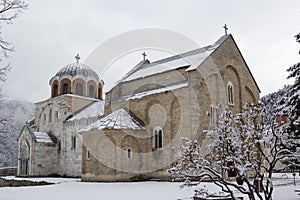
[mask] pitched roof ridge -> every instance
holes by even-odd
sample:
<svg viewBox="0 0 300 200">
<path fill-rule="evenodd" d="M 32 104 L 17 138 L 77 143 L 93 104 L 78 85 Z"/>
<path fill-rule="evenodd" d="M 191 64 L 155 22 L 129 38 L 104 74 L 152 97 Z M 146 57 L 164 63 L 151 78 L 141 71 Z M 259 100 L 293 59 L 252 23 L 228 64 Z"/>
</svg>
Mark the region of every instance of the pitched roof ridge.
<svg viewBox="0 0 300 200">
<path fill-rule="evenodd" d="M 217 49 L 227 38 L 231 36 L 231 34 L 227 34 L 229 35 L 224 35 L 218 39 L 215 43 L 199 48 L 195 49 L 179 54 L 175 55 L 155 61 L 151 63 L 141 65 L 138 67 L 134 67 L 130 72 L 119 81 L 117 83 L 130 81 L 143 77 L 151 76 L 152 75 L 165 72 L 168 70 L 173 70 L 185 66 L 189 63 L 188 59 L 190 59 L 187 57 L 204 54 L 206 55 L 200 59 L 197 60 L 197 66 L 201 65 L 201 63 Z M 159 66 L 163 64 L 167 66 L 159 67 Z M 110 90 L 111 91 L 114 87 Z M 185 61 L 180 61 L 183 60 Z"/>
<path fill-rule="evenodd" d="M 227 34 L 229 35 L 224 35 L 221 37 L 214 43 L 213 44 L 198 48 L 185 52 L 178 54 L 154 61 L 153 62 L 148 64 L 147 67 L 150 66 L 157 64 L 162 64 L 170 61 L 175 60 L 186 57 L 198 54 L 208 50 L 211 48 L 215 47 L 215 46 L 219 45 L 224 42 L 226 38 L 230 36 L 232 34 Z"/>
</svg>

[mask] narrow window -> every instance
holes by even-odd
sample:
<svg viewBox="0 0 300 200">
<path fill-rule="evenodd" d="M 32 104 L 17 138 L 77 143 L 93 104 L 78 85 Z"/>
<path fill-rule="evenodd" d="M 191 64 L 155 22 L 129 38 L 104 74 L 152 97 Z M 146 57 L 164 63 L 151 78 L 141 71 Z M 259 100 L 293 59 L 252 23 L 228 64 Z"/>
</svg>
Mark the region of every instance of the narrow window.
<svg viewBox="0 0 300 200">
<path fill-rule="evenodd" d="M 69 93 L 68 90 L 69 86 L 66 82 L 63 86 L 63 94 L 68 94 Z"/>
<path fill-rule="evenodd" d="M 73 135 L 71 137 L 71 148 L 72 150 L 76 149 L 76 137 L 77 136 Z"/>
<path fill-rule="evenodd" d="M 56 111 L 55 114 L 56 121 L 58 121 L 58 111 Z"/>
<path fill-rule="evenodd" d="M 163 132 L 161 127 L 155 127 L 153 131 L 153 140 L 152 138 L 153 145 L 152 145 L 154 150 L 157 149 L 162 148 L 163 146 Z"/>
<path fill-rule="evenodd" d="M 68 86 L 69 88 L 68 84 L 64 84 L 63 87 L 63 94 L 68 94 Z"/>
<path fill-rule="evenodd" d="M 158 135 L 158 142 L 157 140 L 158 144 L 158 148 L 162 148 L 162 130 L 159 130 Z"/>
<path fill-rule="evenodd" d="M 90 85 L 89 88 L 89 97 L 94 98 L 95 97 L 94 93 L 95 95 L 95 87 L 92 85 Z"/>
<path fill-rule="evenodd" d="M 61 141 L 59 141 L 58 144 L 58 153 L 62 152 L 61 151 Z"/>
<path fill-rule="evenodd" d="M 230 105 L 234 105 L 234 95 L 233 86 L 232 82 L 229 82 L 227 87 L 228 99 L 228 104 Z"/>
<path fill-rule="evenodd" d="M 129 147 L 127 150 L 127 156 L 129 159 L 132 158 L 132 151 Z"/>
<path fill-rule="evenodd" d="M 50 107 L 49 114 L 49 123 L 52 123 L 52 109 Z"/>
<path fill-rule="evenodd" d="M 90 160 L 91 157 L 90 152 L 91 151 L 87 150 L 87 160 Z"/>
<path fill-rule="evenodd" d="M 158 148 L 158 141 L 157 143 L 158 139 L 158 134 L 156 129 L 154 135 L 154 139 L 155 141 L 154 140 L 155 144 L 154 147 L 155 145 L 155 149 Z"/>
</svg>

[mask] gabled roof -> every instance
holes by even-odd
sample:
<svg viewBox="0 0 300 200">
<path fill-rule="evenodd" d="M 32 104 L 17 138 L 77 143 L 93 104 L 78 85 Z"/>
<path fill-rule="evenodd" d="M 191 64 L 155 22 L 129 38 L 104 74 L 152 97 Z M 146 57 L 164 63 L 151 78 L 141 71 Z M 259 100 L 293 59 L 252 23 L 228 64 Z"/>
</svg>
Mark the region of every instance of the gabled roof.
<svg viewBox="0 0 300 200">
<path fill-rule="evenodd" d="M 34 138 L 33 132 L 29 125 L 27 124 L 25 124 L 21 130 L 19 135 L 17 139 L 18 141 L 19 139 L 22 134 L 25 128 L 26 129 L 27 129 L 31 138 Z"/>
<path fill-rule="evenodd" d="M 126 82 L 146 77 L 165 72 L 185 67 L 187 68 L 186 71 L 196 70 L 206 59 L 222 45 L 227 38 L 232 38 L 233 42 L 240 54 L 244 63 L 245 63 L 247 69 L 255 83 L 258 90 L 260 93 L 260 90 L 251 72 L 240 51 L 236 43 L 231 34 L 220 37 L 214 44 L 200 48 L 180 54 L 165 58 L 151 63 L 147 59 L 146 61 L 142 61 L 131 70 L 119 81 L 118 81 L 116 85 L 123 82 Z"/>
<path fill-rule="evenodd" d="M 53 144 L 57 142 L 57 140 L 55 136 L 49 133 L 43 132 L 36 132 L 32 131 L 32 130 L 27 123 L 22 129 L 20 135 L 19 133 L 18 139 L 19 139 L 24 129 L 27 129 L 31 138 L 36 142 L 39 143 L 51 143 Z"/>
<path fill-rule="evenodd" d="M 104 106 L 105 102 L 103 101 L 95 101 L 81 109 L 77 111 L 72 115 L 66 119 L 66 122 L 71 122 L 75 120 L 84 119 L 92 117 L 102 116 L 104 113 Z"/>
<path fill-rule="evenodd" d="M 188 67 L 186 71 L 194 70 L 206 60 L 206 58 L 210 56 L 212 52 L 213 52 L 231 35 L 223 35 L 218 41 L 213 44 L 197 49 L 180 54 L 165 58 L 151 63 L 147 62 L 140 63 L 125 75 L 119 82 L 125 82 L 149 76 L 176 69 L 184 67 Z"/>
<path fill-rule="evenodd" d="M 55 143 L 48 134 L 49 133 L 43 132 L 33 132 L 34 137 L 35 141 L 35 142 L 40 143 Z"/>
<path fill-rule="evenodd" d="M 112 129 L 132 130 L 145 130 L 144 125 L 141 120 L 140 120 L 134 115 L 132 113 L 125 109 L 121 108 L 121 109 L 115 111 L 103 118 L 86 127 L 86 128 L 79 131 L 80 132 L 86 132 L 91 130 Z"/>
</svg>

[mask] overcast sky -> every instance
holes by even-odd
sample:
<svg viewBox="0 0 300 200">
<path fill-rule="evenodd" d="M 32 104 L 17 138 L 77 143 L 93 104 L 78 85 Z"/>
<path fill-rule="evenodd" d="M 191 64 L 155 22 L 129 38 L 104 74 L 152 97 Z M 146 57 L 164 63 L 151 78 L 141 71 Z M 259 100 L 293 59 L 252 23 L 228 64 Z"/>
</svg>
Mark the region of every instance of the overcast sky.
<svg viewBox="0 0 300 200">
<path fill-rule="evenodd" d="M 50 97 L 49 79 L 60 69 L 66 65 L 75 61 L 74 55 L 80 53 L 82 63 L 99 45 L 115 36 L 125 32 L 143 28 L 167 29 L 183 35 L 198 43 L 200 46 L 214 43 L 220 37 L 225 33 L 222 26 L 226 23 L 245 59 L 262 92 L 262 95 L 275 91 L 288 82 L 286 68 L 299 61 L 300 44 L 296 43 L 294 37 L 300 30 L 300 0 L 263 0 L 239 1 L 235 0 L 217 1 L 188 0 L 184 1 L 174 0 L 153 0 L 149 1 L 135 0 L 131 1 L 69 0 L 28 0 L 29 9 L 19 16 L 13 24 L 5 26 L 2 30 L 2 37 L 14 44 L 16 51 L 9 56 L 13 69 L 8 75 L 8 79 L 4 86 L 4 92 L 13 97 L 33 102 L 41 101 Z M 148 57 L 151 61 L 157 59 L 156 55 L 148 52 Z M 139 51 L 137 52 L 135 64 L 139 62 L 142 58 Z M 103 75 L 105 82 L 111 82 L 111 76 Z M 124 68 L 129 69 L 134 66 L 124 64 Z M 95 68 L 96 72 L 100 73 L 99 69 Z M 117 69 L 114 73 L 120 73 Z"/>
</svg>

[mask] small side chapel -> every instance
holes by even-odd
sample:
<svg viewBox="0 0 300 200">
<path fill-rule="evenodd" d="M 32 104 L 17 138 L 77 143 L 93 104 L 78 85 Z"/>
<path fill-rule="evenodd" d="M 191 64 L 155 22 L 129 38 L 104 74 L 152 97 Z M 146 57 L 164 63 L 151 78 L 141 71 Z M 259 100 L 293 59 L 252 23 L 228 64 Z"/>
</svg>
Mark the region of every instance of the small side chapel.
<svg viewBox="0 0 300 200">
<path fill-rule="evenodd" d="M 25 124 L 18 138 L 19 149 L 18 156 L 18 176 L 54 176 L 81 177 L 82 138 L 77 133 L 78 130 L 90 124 L 99 119 L 104 113 L 104 103 L 102 95 L 104 81 L 100 80 L 96 72 L 89 67 L 79 62 L 80 58 L 78 54 L 75 58 L 77 61 L 64 67 L 60 70 L 51 78 L 49 83 L 51 88 L 51 97 L 47 100 L 35 103 L 35 117 Z"/>
</svg>

